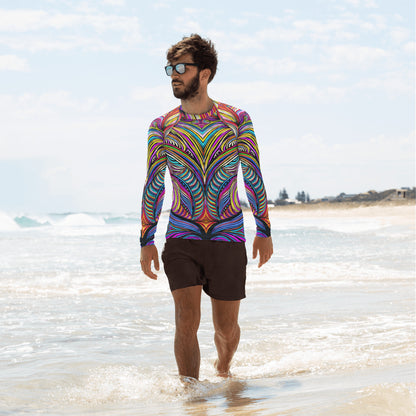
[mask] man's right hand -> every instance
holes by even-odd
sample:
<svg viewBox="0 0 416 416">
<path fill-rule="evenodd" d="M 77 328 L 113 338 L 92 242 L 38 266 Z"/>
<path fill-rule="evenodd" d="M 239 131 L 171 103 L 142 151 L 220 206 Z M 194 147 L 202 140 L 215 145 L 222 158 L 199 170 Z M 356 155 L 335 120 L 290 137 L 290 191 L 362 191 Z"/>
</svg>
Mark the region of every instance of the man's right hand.
<svg viewBox="0 0 416 416">
<path fill-rule="evenodd" d="M 153 259 L 155 270 L 159 272 L 159 262 L 158 251 L 155 245 L 149 245 L 141 248 L 141 256 L 140 258 L 141 268 L 145 275 L 152 279 L 157 280 L 157 275 L 153 272 L 151 268 L 151 263 Z"/>
</svg>

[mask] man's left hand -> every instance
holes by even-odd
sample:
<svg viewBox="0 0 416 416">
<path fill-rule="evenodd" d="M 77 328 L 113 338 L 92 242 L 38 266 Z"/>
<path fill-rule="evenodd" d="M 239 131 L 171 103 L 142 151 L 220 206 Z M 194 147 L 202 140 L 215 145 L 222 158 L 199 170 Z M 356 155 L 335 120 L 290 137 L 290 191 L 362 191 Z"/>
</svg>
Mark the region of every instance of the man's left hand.
<svg viewBox="0 0 416 416">
<path fill-rule="evenodd" d="M 273 253 L 273 243 L 271 237 L 261 237 L 255 236 L 253 243 L 253 259 L 257 258 L 257 253 L 259 253 L 259 261 L 258 266 L 259 268 L 267 262 L 271 257 Z"/>
</svg>

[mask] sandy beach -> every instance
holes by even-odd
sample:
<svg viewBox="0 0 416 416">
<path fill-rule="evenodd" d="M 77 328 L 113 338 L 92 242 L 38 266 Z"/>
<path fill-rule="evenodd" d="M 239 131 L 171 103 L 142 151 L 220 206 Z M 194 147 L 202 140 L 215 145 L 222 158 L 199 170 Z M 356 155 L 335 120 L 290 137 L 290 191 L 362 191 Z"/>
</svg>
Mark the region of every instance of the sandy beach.
<svg viewBox="0 0 416 416">
<path fill-rule="evenodd" d="M 321 217 L 332 218 L 375 218 L 381 221 L 385 224 L 415 226 L 416 212 L 416 204 L 414 200 L 406 201 L 395 201 L 372 203 L 329 203 L 307 204 L 297 204 L 273 207 L 269 208 L 269 215 L 278 222 L 280 218 L 317 218 Z"/>
</svg>

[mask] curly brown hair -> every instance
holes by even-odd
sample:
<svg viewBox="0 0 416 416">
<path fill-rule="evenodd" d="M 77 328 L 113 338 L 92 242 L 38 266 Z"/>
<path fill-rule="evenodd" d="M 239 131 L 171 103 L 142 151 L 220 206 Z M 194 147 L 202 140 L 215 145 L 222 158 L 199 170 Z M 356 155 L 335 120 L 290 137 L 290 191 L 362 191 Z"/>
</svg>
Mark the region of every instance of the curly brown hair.
<svg viewBox="0 0 416 416">
<path fill-rule="evenodd" d="M 210 68 L 211 73 L 208 82 L 209 82 L 215 77 L 218 62 L 217 55 L 214 45 L 209 39 L 203 39 L 199 34 L 192 34 L 188 37 L 183 37 L 183 39 L 169 48 L 167 52 L 167 59 L 169 63 L 181 56 L 189 53 L 193 58 L 194 63 L 198 65 L 199 70 Z"/>
</svg>

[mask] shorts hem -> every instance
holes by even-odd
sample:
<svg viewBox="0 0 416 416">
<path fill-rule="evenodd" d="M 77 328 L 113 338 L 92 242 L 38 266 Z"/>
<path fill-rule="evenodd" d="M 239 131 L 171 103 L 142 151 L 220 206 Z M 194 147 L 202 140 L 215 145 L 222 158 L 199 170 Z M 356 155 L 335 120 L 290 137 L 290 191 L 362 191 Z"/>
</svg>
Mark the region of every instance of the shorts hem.
<svg viewBox="0 0 416 416">
<path fill-rule="evenodd" d="M 173 292 L 177 290 L 184 289 L 191 287 L 200 286 L 203 288 L 203 285 L 199 283 L 195 283 L 197 284 L 192 284 L 186 285 L 182 287 L 178 287 L 174 289 L 170 288 L 170 291 Z"/>
<path fill-rule="evenodd" d="M 246 296 L 245 294 L 241 296 L 236 297 L 218 296 L 213 294 L 207 293 L 209 292 L 204 289 L 206 288 L 202 288 L 206 295 L 215 300 L 226 301 L 236 301 L 241 300 L 246 298 Z"/>
</svg>

